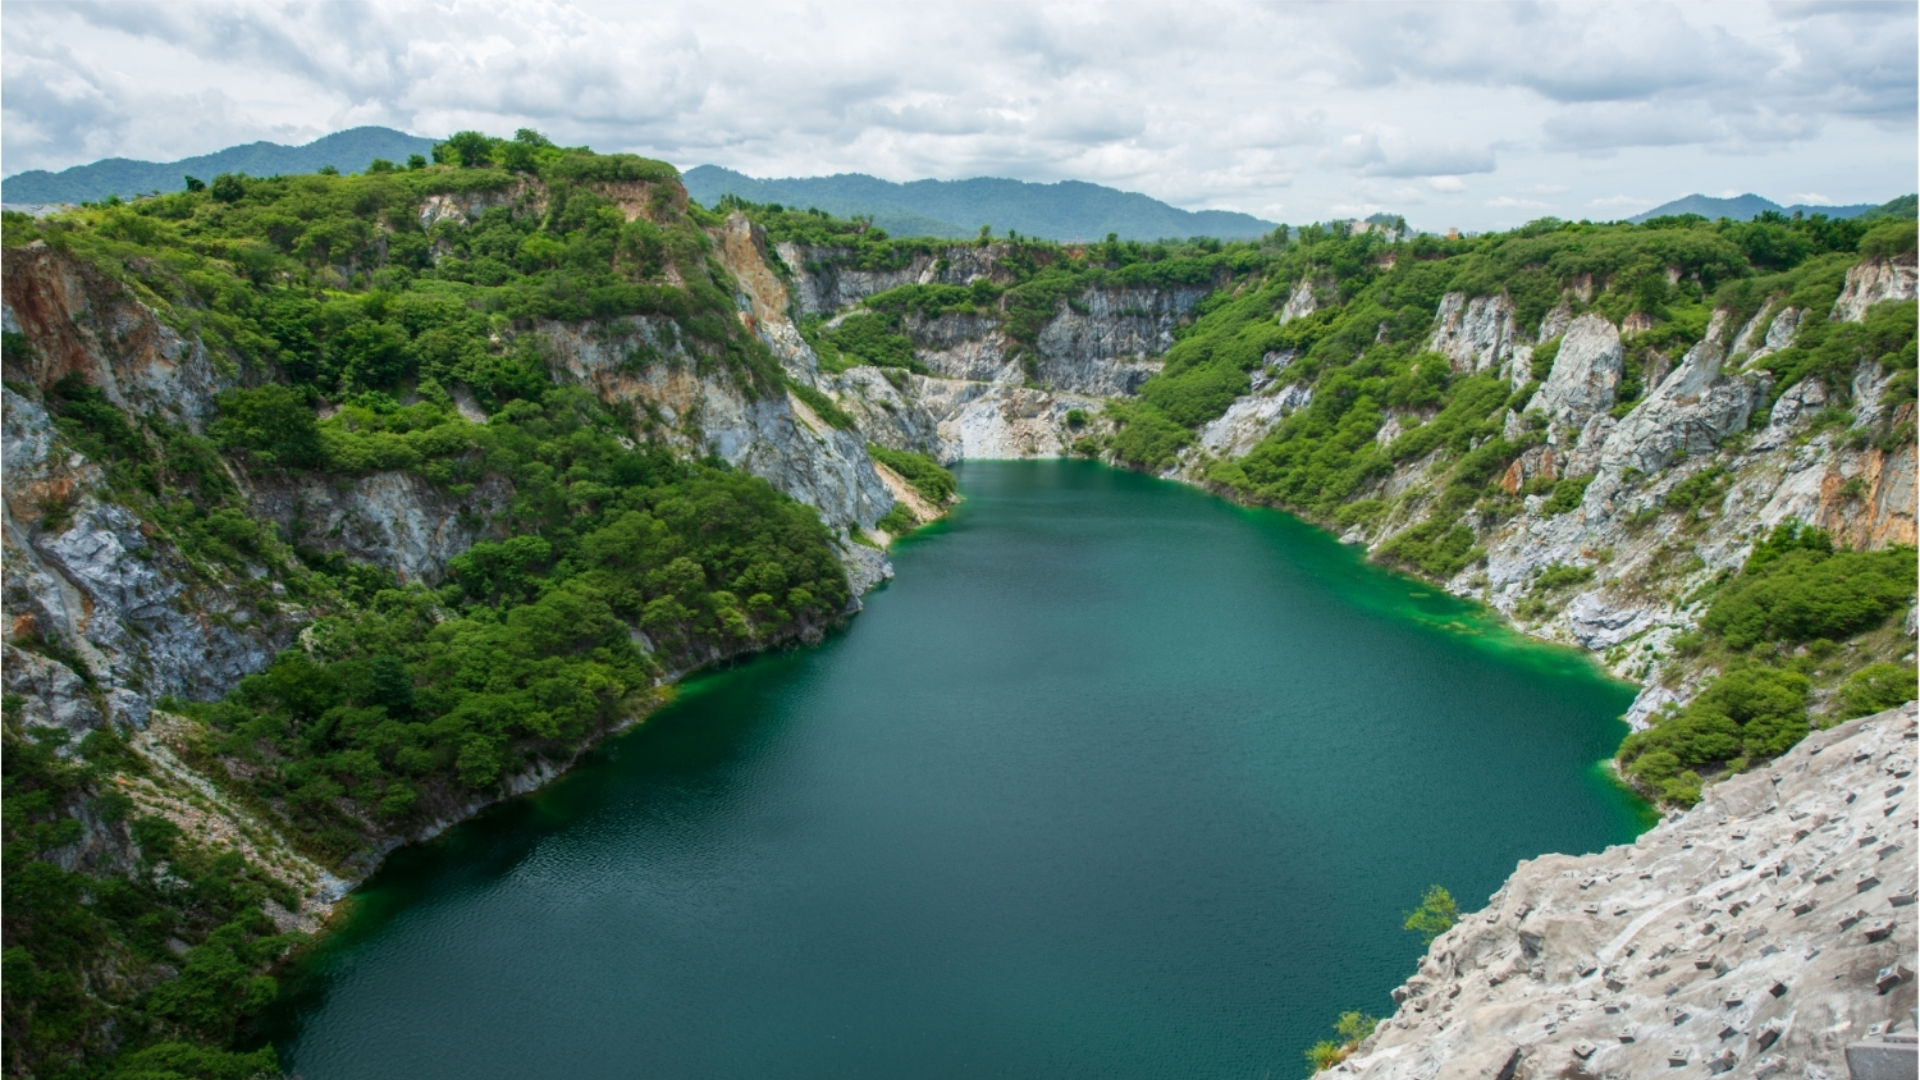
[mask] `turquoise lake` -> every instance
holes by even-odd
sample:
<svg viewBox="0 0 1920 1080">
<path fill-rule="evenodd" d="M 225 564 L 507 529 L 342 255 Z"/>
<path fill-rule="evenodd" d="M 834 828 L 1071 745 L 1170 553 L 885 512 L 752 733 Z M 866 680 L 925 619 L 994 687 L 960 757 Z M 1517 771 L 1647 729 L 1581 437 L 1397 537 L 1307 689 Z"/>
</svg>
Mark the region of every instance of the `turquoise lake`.
<svg viewBox="0 0 1920 1080">
<path fill-rule="evenodd" d="M 956 470 L 966 499 L 950 519 L 896 546 L 897 577 L 823 647 L 777 654 L 688 681 L 679 700 L 542 792 L 498 807 L 430 844 L 399 852 L 358 892 L 350 918 L 308 960 L 274 1020 L 284 1066 L 307 1080 L 391 1078 L 1281 1078 L 1305 1075 L 1303 1052 L 1347 1008 L 1385 1015 L 1423 948 L 1399 923 L 1428 884 L 1443 883 L 1473 909 L 1525 858 L 1628 842 L 1644 825 L 1643 808 L 1603 772 L 1632 694 L 1577 653 L 1529 643 L 1433 587 L 1379 570 L 1323 532 L 1279 513 L 1237 507 L 1182 486 L 1079 461 L 967 463 Z"/>
</svg>

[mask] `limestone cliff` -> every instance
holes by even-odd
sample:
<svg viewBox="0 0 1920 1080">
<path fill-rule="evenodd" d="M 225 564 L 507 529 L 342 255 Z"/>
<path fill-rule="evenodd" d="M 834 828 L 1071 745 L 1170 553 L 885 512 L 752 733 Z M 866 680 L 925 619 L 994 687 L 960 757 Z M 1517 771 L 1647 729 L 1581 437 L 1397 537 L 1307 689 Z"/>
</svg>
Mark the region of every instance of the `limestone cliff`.
<svg viewBox="0 0 1920 1080">
<path fill-rule="evenodd" d="M 1490 902 L 1434 941 L 1413 977 L 1393 992 L 1399 1008 L 1345 1061 L 1322 1075 L 1391 1080 L 1678 1077 L 1855 1077 L 1900 1075 L 1868 1069 L 1904 1053 L 1906 1076 L 1914 1070 L 1916 925 L 1915 711 L 1911 705 L 1814 734 L 1766 769 L 1719 784 L 1697 808 L 1671 817 L 1633 843 L 1588 856 L 1549 855 L 1522 863 Z"/>
</svg>

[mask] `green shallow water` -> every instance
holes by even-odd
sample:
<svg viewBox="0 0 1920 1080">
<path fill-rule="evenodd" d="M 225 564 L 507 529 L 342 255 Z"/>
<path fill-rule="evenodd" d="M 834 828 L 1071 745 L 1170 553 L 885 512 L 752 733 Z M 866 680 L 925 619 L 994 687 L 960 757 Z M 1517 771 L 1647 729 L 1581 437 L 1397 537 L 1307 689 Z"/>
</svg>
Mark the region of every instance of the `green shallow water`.
<svg viewBox="0 0 1920 1080">
<path fill-rule="evenodd" d="M 359 893 L 352 916 L 309 960 L 274 1021 L 284 1063 L 307 1080 L 358 1078 L 1292 1077 L 1342 1008 L 1385 1014 L 1421 947 L 1398 923 L 1428 883 L 1447 883 L 1468 907 L 1479 906 L 1521 859 L 1631 840 L 1645 810 L 1599 768 L 1620 739 L 1631 688 L 1605 679 L 1582 655 L 1529 643 L 1434 588 L 1374 569 L 1322 532 L 1279 513 L 1239 508 L 1180 486 L 1083 462 L 968 463 L 957 470 L 967 499 L 953 518 L 896 548 L 897 578 L 823 648 L 770 656 L 689 682 L 677 704 L 604 746 L 562 781 L 394 857 Z"/>
</svg>

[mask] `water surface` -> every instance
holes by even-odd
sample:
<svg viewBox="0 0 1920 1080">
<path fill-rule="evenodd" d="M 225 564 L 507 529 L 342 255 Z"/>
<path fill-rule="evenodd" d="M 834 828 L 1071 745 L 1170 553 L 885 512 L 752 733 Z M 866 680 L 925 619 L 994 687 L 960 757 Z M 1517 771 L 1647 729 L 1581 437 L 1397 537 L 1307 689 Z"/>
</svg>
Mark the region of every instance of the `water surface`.
<svg viewBox="0 0 1920 1080">
<path fill-rule="evenodd" d="M 768 657 L 690 682 L 679 701 L 545 791 L 496 809 L 429 845 L 399 853 L 359 892 L 353 916 L 318 952 L 278 1018 L 284 1063 L 307 1080 L 358 1078 L 841 1078 L 1294 1077 L 1342 1008 L 1385 1014 L 1421 947 L 1398 923 L 1426 885 L 1440 881 L 1477 907 L 1523 857 L 1595 850 L 1635 835 L 1641 809 L 1596 767 L 1618 743 L 1631 688 L 1604 680 L 1583 656 L 1523 642 L 1432 587 L 1374 570 L 1322 532 L 1280 514 L 1234 507 L 1190 489 L 1078 461 L 964 464 L 959 512 L 896 549 L 897 579 L 825 647 Z"/>
</svg>

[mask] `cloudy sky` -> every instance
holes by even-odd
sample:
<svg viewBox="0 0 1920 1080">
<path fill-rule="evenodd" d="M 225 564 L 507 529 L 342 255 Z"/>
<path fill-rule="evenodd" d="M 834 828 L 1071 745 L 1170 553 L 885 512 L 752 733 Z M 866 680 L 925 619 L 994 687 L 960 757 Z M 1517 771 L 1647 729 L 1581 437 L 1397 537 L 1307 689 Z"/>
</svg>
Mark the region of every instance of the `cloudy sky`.
<svg viewBox="0 0 1920 1080">
<path fill-rule="evenodd" d="M 1877 202 L 1916 189 L 1916 7 L 1914 3 L 1647 4 L 884 4 L 378 3 L 7 3 L 0 24 L 0 172 L 60 168 L 112 156 L 166 161 L 260 138 L 296 144 L 345 127 L 377 123 L 432 137 L 469 127 L 500 134 L 531 125 L 561 141 L 779 177 L 858 171 L 895 179 L 1007 176 L 1038 181 L 1080 179 L 1141 191 L 1185 207 L 1235 209 L 1290 223 L 1390 209 L 1423 227 L 1498 228 L 1541 216 L 1619 218 L 1689 192 L 1756 192 L 1782 202 Z"/>
</svg>

